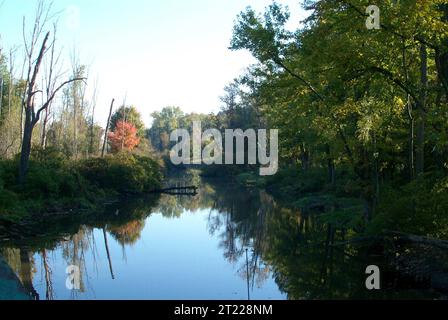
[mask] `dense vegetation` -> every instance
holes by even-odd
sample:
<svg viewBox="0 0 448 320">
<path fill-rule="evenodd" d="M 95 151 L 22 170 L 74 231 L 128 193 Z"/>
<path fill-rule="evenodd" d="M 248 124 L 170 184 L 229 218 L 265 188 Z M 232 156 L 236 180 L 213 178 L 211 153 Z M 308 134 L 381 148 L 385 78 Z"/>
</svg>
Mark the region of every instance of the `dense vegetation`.
<svg viewBox="0 0 448 320">
<path fill-rule="evenodd" d="M 153 145 L 160 150 L 170 150 L 169 134 L 173 129 L 185 127 L 194 119 L 203 121 L 203 127 L 224 128 L 275 128 L 280 130 L 280 173 L 273 177 L 261 179 L 253 167 L 212 166 L 204 168 L 204 176 L 234 175 L 241 183 L 263 187 L 294 204 L 303 206 L 302 198 L 318 197 L 321 205 L 328 205 L 328 196 L 324 202 L 322 195 L 329 195 L 337 208 L 339 199 L 352 198 L 351 210 L 344 211 L 348 219 L 361 217 L 367 229 L 374 234 L 388 229 L 438 237 L 448 236 L 446 226 L 448 207 L 447 189 L 448 123 L 448 5 L 446 1 L 379 1 L 375 4 L 381 9 L 381 29 L 375 30 L 366 29 L 366 1 L 322 1 L 304 1 L 309 16 L 297 30 L 289 30 L 289 10 L 274 2 L 262 15 L 249 8 L 240 14 L 236 21 L 230 47 L 233 50 L 249 50 L 259 63 L 249 67 L 247 72 L 226 87 L 222 102 L 222 111 L 216 115 L 185 114 L 178 108 L 166 108 L 162 112 L 153 114 L 155 121 L 149 133 Z"/>
<path fill-rule="evenodd" d="M 131 154 L 125 152 L 100 158 L 81 159 L 76 161 L 71 160 L 55 149 L 34 151 L 30 163 L 29 173 L 25 185 L 17 184 L 18 164 L 18 159 L 0 161 L 1 185 L 0 220 L 22 220 L 31 216 L 38 217 L 44 214 L 60 214 L 77 210 L 84 210 L 95 209 L 105 201 L 121 194 L 139 194 L 146 193 L 159 188 L 162 178 L 162 169 L 159 163 L 149 158 Z"/>
<path fill-rule="evenodd" d="M 362 230 L 374 233 L 390 230 L 440 237 L 447 236 L 446 226 L 448 203 L 447 193 L 448 117 L 448 5 L 446 1 L 377 1 L 376 5 L 381 9 L 381 28 L 372 30 L 365 27 L 367 1 L 306 0 L 303 5 L 308 11 L 308 18 L 294 30 L 290 29 L 288 9 L 274 2 L 261 14 L 249 8 L 237 17 L 230 45 L 231 50 L 247 50 L 259 61 L 225 88 L 222 103 L 222 111 L 217 114 L 185 114 L 179 107 L 168 107 L 152 114 L 153 126 L 146 130 L 136 108 L 123 105 L 111 117 L 108 135 L 110 151 L 120 154 L 125 151 L 141 155 L 163 155 L 169 166 L 168 153 L 174 142 L 170 140 L 170 133 L 176 128 L 191 128 L 193 120 L 201 120 L 203 128 L 280 129 L 280 172 L 273 177 L 259 178 L 255 166 L 203 166 L 203 175 L 214 176 L 231 175 L 243 184 L 261 186 L 296 207 L 313 206 L 331 208 L 338 220 L 363 223 Z M 82 183 L 80 179 L 90 180 L 89 186 L 132 192 L 146 190 L 160 181 L 154 161 L 136 156 L 100 157 L 104 130 L 94 122 L 95 98 L 86 99 L 84 81 L 88 70 L 74 59 L 72 75 L 61 94 L 61 101 L 51 100 L 36 123 L 32 137 L 33 145 L 42 149 L 51 148 L 67 156 L 62 165 L 53 159 L 37 164 L 38 154 L 32 154 L 26 187 L 19 191 L 14 187 L 18 162 L 12 159 L 23 150 L 24 133 L 23 120 L 26 109 L 35 107 L 26 103 L 30 90 L 30 77 L 17 79 L 12 76 L 12 53 L 9 58 L 3 54 L 0 58 L 0 66 L 3 82 L 0 128 L 1 135 L 0 150 L 3 159 L 0 186 L 4 200 L 2 206 L 13 207 L 14 198 L 27 195 L 71 195 Z M 50 77 L 44 87 L 50 95 L 54 89 L 54 79 Z M 52 169 L 62 173 L 60 177 L 48 174 Z M 36 60 L 29 59 L 30 67 Z"/>
<path fill-rule="evenodd" d="M 115 111 L 112 107 L 110 118 L 105 130 L 95 122 L 97 88 L 95 83 L 91 97 L 87 97 L 88 68 L 79 62 L 78 54 L 74 53 L 71 58 L 71 73 L 64 70 L 67 66 L 62 63 L 57 44 L 57 23 L 49 33 L 51 4 L 39 1 L 29 37 L 24 35 L 22 47 L 13 48 L 6 54 L 0 45 L 0 220 L 23 220 L 31 215 L 39 217 L 50 212 L 61 213 L 72 210 L 93 208 L 104 199 L 121 194 L 149 192 L 160 187 L 163 169 L 151 151 L 141 116 L 133 106 L 122 105 Z M 24 62 L 21 75 L 17 69 L 17 63 L 22 57 Z M 28 34 L 27 21 L 23 20 L 24 34 Z"/>
<path fill-rule="evenodd" d="M 46 7 L 41 3 L 38 8 L 35 26 L 25 52 L 25 74 L 17 76 L 14 50 L 0 53 L 0 228 L 29 219 L 45 231 L 44 242 L 51 241 L 53 247 L 68 230 L 77 232 L 81 225 L 88 225 L 78 235 L 84 245 L 95 226 L 102 226 L 106 241 L 106 230 L 123 246 L 137 243 L 150 212 L 161 212 L 164 217 L 177 218 L 187 209 L 193 212 L 199 209 L 210 210 L 208 225 L 211 234 L 223 229 L 221 245 L 229 262 L 235 263 L 252 248 L 250 261 L 252 282 L 261 281 L 272 272 L 280 289 L 294 299 L 373 297 L 364 290 L 365 266 L 374 263 L 384 268 L 386 289 L 378 293 L 378 297 L 406 297 L 397 290 L 402 284 L 431 289 L 429 293 L 412 289 L 405 296 L 437 296 L 432 289 L 438 286 L 444 290 L 448 287 L 446 241 L 439 241 L 448 237 L 448 4 L 445 0 L 376 0 L 381 19 L 380 29 L 366 29 L 366 7 L 372 3 L 362 0 L 304 0 L 303 6 L 308 12 L 306 20 L 291 29 L 289 10 L 274 1 L 262 14 L 248 8 L 236 18 L 229 49 L 249 51 L 258 61 L 224 88 L 221 111 L 216 114 L 185 114 L 180 107 L 172 106 L 151 114 L 152 126 L 147 129 L 137 109 L 124 103 L 115 110 L 113 99 L 108 123 L 103 127 L 95 122 L 96 89 L 91 97 L 86 96 L 87 67 L 73 57 L 69 80 L 59 82 L 63 74 L 55 75 L 55 35 L 44 34 Z M 111 196 L 142 194 L 160 187 L 163 168 L 173 169 L 168 155 L 175 142 L 169 139 L 173 129 L 191 129 L 193 121 L 202 121 L 202 129 L 278 129 L 280 133 L 280 170 L 275 176 L 261 177 L 255 165 L 234 166 L 230 165 L 194 166 L 203 176 L 227 179 L 217 192 L 208 184 L 201 185 L 198 198 L 180 198 L 164 196 L 159 199 L 130 201 L 130 207 L 90 211 Z M 200 178 L 182 171 L 183 184 L 200 184 Z M 53 215 L 55 225 L 33 218 Z M 250 188 L 234 190 L 228 180 L 232 180 Z M 43 96 L 41 105 L 32 97 L 39 91 Z M 20 253 L 28 256 L 28 247 Z"/>
<path fill-rule="evenodd" d="M 264 14 L 260 15 L 250 9 L 241 13 L 235 26 L 231 49 L 248 49 L 260 61 L 239 82 L 251 89 L 249 96 L 256 101 L 269 127 L 281 129 L 281 154 L 283 162 L 312 175 L 316 168 L 320 168 L 328 186 L 332 187 L 337 194 L 344 190 L 347 195 L 358 197 L 366 203 L 364 214 L 367 221 L 373 220 L 369 227 L 379 231 L 386 229 L 406 231 L 435 236 L 446 236 L 446 162 L 448 141 L 445 136 L 447 129 L 448 81 L 448 35 L 447 31 L 448 9 L 447 1 L 380 1 L 376 4 L 381 10 L 381 30 L 366 29 L 365 1 L 305 1 L 304 6 L 311 12 L 303 27 L 290 33 L 285 26 L 289 17 L 287 10 L 276 4 L 271 5 Z"/>
</svg>

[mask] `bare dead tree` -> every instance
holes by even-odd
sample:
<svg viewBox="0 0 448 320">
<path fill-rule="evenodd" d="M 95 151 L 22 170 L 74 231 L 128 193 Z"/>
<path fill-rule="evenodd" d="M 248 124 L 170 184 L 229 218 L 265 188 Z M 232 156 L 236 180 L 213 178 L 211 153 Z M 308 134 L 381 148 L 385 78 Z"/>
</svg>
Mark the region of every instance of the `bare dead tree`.
<svg viewBox="0 0 448 320">
<path fill-rule="evenodd" d="M 97 102 L 98 88 L 98 79 L 96 79 L 94 85 L 91 102 L 91 107 L 92 111 L 91 115 L 90 132 L 90 137 L 89 152 L 92 156 L 92 154 L 96 154 L 98 150 L 94 151 L 94 136 L 95 116 L 95 111 Z"/>
<path fill-rule="evenodd" d="M 108 133 L 110 125 L 111 116 L 112 116 L 113 107 L 115 100 L 116 99 L 112 99 L 111 106 L 110 105 L 110 110 L 108 118 L 106 125 L 105 133 L 104 138 L 102 152 L 101 157 L 104 157 L 105 155 L 107 143 L 108 137 Z"/>
<path fill-rule="evenodd" d="M 43 85 L 45 88 L 45 99 L 48 101 L 51 96 L 52 92 L 55 90 L 56 84 L 61 74 L 61 70 L 55 71 L 55 67 L 59 64 L 60 56 L 60 52 L 58 56 L 55 56 L 55 45 L 56 41 L 57 27 L 56 22 L 53 26 L 53 41 L 52 41 L 48 65 L 45 69 L 46 71 L 45 76 L 45 80 L 43 80 Z M 47 128 L 51 113 L 52 102 L 51 101 L 47 108 L 44 110 L 44 114 L 42 124 L 41 148 L 45 149 L 47 144 Z"/>
<path fill-rule="evenodd" d="M 48 32 L 44 39 L 36 61 L 33 65 L 34 69 L 29 78 L 27 89 L 25 107 L 25 117 L 24 130 L 22 144 L 22 149 L 19 170 L 19 184 L 23 185 L 26 179 L 31 151 L 31 144 L 33 131 L 37 123 L 39 122 L 42 112 L 46 111 L 60 90 L 70 83 L 78 81 L 84 81 L 84 78 L 74 78 L 63 82 L 52 91 L 40 107 L 36 109 L 35 102 L 35 95 L 42 91 L 36 89 L 36 83 L 43 59 L 47 51 L 47 44 L 50 36 L 50 32 Z M 51 69 L 54 66 L 50 66 Z"/>
</svg>

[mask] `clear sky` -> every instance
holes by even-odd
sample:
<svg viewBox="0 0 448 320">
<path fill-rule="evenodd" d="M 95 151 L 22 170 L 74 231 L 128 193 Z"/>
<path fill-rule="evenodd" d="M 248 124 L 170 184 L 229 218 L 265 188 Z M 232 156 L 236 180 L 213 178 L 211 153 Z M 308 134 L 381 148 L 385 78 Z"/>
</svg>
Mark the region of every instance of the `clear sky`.
<svg viewBox="0 0 448 320">
<path fill-rule="evenodd" d="M 99 88 L 96 121 L 102 123 L 106 121 L 110 100 L 114 97 L 120 104 L 127 95 L 127 104 L 135 105 L 141 113 L 145 122 L 150 124 L 150 113 L 171 105 L 179 106 L 186 112 L 208 113 L 217 111 L 220 105 L 219 99 L 225 85 L 241 74 L 254 61 L 248 52 L 233 52 L 228 50 L 234 21 L 239 12 L 249 5 L 261 12 L 272 0 L 87 0 L 54 0 L 53 5 L 53 12 L 59 12 L 59 32 L 58 43 L 66 52 L 64 56 L 67 63 L 74 48 L 79 52 L 82 64 L 90 65 L 89 88 L 93 87 L 94 80 L 98 78 Z M 22 45 L 22 17 L 26 15 L 27 21 L 32 22 L 37 0 L 0 0 L 0 27 L 1 45 L 5 51 L 16 45 Z M 298 0 L 280 0 L 278 2 L 289 6 L 292 16 L 290 23 L 291 27 L 297 27 L 305 16 Z"/>
</svg>

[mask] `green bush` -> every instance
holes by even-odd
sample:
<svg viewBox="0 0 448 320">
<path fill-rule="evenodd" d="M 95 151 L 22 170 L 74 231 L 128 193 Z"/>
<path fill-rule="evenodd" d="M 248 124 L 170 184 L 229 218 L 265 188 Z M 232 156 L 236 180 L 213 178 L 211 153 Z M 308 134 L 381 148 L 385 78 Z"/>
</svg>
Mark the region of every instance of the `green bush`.
<svg viewBox="0 0 448 320">
<path fill-rule="evenodd" d="M 31 160 L 39 163 L 44 166 L 48 168 L 55 169 L 64 169 L 68 165 L 69 161 L 68 157 L 64 154 L 55 148 L 51 147 L 47 147 L 46 149 L 34 148 L 31 154 Z"/>
<path fill-rule="evenodd" d="M 448 237 L 448 197 L 446 196 L 448 192 L 448 178 L 439 178 L 426 175 L 401 188 L 396 188 L 390 187 L 382 191 L 382 195 L 377 212 L 368 230 L 371 233 L 378 233 L 384 231 L 396 231 L 439 238 L 444 238 Z"/>
<path fill-rule="evenodd" d="M 24 186 L 17 185 L 17 180 L 19 164 L 19 159 L 0 161 L 0 219 L 7 220 L 19 219 L 28 212 L 36 213 L 47 208 L 59 207 L 64 204 L 88 207 L 95 204 L 98 199 L 104 197 L 106 189 L 122 193 L 140 193 L 147 192 L 160 188 L 162 177 L 161 167 L 157 162 L 150 158 L 124 153 L 104 158 L 97 158 L 73 162 L 56 150 L 49 149 L 45 150 L 34 150 L 30 160 L 27 178 Z"/>
<path fill-rule="evenodd" d="M 121 153 L 114 156 L 108 156 L 104 158 L 97 158 L 81 161 L 78 165 L 78 169 L 80 173 L 85 179 L 99 187 L 105 189 L 113 189 L 119 192 L 144 192 L 151 191 L 160 187 L 160 183 L 162 178 L 160 168 L 157 162 L 150 158 L 133 155 L 129 153 Z"/>
<path fill-rule="evenodd" d="M 10 164 L 4 161 L 0 161 L 0 219 L 4 219 L 11 220 L 15 218 L 13 217 L 20 216 L 23 212 L 17 207 L 18 199 L 18 195 L 11 191 L 6 188 L 7 184 L 5 183 L 7 175 L 7 169 Z"/>
</svg>

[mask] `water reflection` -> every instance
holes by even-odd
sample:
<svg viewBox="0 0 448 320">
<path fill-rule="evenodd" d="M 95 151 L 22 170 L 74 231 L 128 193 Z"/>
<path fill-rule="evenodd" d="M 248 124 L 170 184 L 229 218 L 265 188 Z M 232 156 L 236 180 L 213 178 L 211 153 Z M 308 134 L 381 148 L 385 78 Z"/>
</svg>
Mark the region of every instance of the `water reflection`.
<svg viewBox="0 0 448 320">
<path fill-rule="evenodd" d="M 129 199 L 108 205 L 105 211 L 92 215 L 73 215 L 56 219 L 49 225 L 36 224 L 25 233 L 0 243 L 0 253 L 20 279 L 21 283 L 32 299 L 249 299 L 321 299 L 430 298 L 438 296 L 414 281 L 404 278 L 385 266 L 384 291 L 370 292 L 365 287 L 365 267 L 371 264 L 386 266 L 384 248 L 356 247 L 343 243 L 350 231 L 321 222 L 318 214 L 301 212 L 283 207 L 264 191 L 240 189 L 230 183 L 202 182 L 197 197 L 171 196 L 167 195 Z M 68 265 L 78 266 L 80 271 L 80 290 L 68 291 L 65 286 L 66 278 L 65 270 Z"/>
<path fill-rule="evenodd" d="M 268 207 L 260 204 L 261 197 L 258 191 L 242 191 L 228 185 L 214 185 L 204 182 L 197 197 L 192 197 L 161 195 L 163 196 L 129 199 L 108 205 L 105 211 L 92 216 L 84 215 L 55 218 L 50 225 L 37 223 L 28 228 L 24 236 L 13 237 L 1 243 L 0 253 L 16 273 L 25 289 L 32 299 L 137 298 L 180 298 L 189 298 L 245 299 L 249 284 L 249 294 L 260 299 L 282 299 L 286 296 L 280 292 L 272 278 L 269 266 L 263 262 L 262 255 L 264 245 L 265 218 L 269 211 Z M 132 291 L 133 287 L 120 288 L 124 292 L 105 291 L 118 288 L 110 283 L 132 277 L 136 267 L 138 273 L 155 272 L 159 278 L 167 278 L 169 273 L 180 270 L 174 261 L 194 270 L 185 270 L 185 274 L 191 274 L 191 279 L 182 279 L 182 283 L 168 283 L 166 287 L 175 287 L 179 292 L 151 292 L 144 288 L 139 291 Z M 68 297 L 65 285 L 66 277 L 65 270 L 70 264 L 80 268 L 80 290 L 73 290 Z M 170 220 L 184 231 L 183 243 L 171 238 L 176 234 L 157 234 L 158 243 L 150 243 L 152 234 L 170 224 Z M 168 260 L 171 270 L 161 270 L 154 261 L 149 267 L 145 260 L 152 260 L 147 251 L 155 251 L 154 256 Z M 195 288 L 187 283 L 197 281 L 202 272 L 214 282 L 204 281 L 203 288 Z M 195 264 L 203 259 L 203 266 Z M 184 256 L 180 255 L 178 250 L 183 251 Z"/>
</svg>

